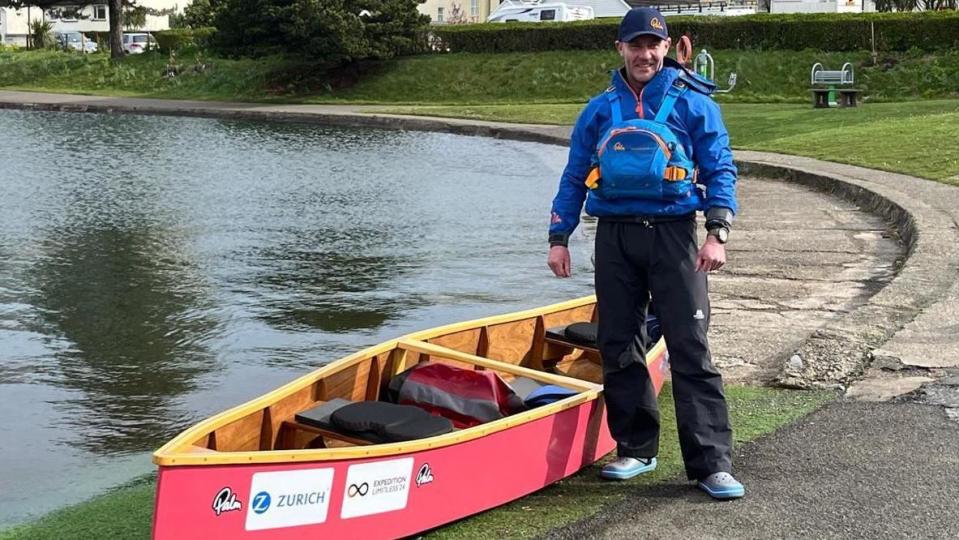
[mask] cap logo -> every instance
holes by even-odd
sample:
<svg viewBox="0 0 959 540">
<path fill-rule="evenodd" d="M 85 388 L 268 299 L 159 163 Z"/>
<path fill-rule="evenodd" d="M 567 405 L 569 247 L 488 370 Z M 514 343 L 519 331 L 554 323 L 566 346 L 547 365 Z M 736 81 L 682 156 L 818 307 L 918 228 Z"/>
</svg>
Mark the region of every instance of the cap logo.
<svg viewBox="0 0 959 540">
<path fill-rule="evenodd" d="M 659 30 L 663 30 L 664 28 L 662 24 L 659 20 L 660 19 L 653 17 L 650 21 L 650 26 L 655 29 Z"/>
<path fill-rule="evenodd" d="M 618 142 L 614 145 L 613 149 L 616 151 L 624 151 L 625 149 L 624 145 L 622 143 Z"/>
</svg>

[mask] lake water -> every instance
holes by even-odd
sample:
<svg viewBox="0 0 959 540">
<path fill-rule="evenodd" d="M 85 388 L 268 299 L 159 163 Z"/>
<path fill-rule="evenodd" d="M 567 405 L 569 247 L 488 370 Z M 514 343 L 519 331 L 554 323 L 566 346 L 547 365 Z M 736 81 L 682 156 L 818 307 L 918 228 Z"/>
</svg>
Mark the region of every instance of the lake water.
<svg viewBox="0 0 959 540">
<path fill-rule="evenodd" d="M 337 129 L 315 126 L 201 119 L 0 111 L 0 414 L 0 528 L 83 499 L 153 469 L 149 453 L 189 424 L 263 393 L 325 363 L 362 348 L 417 329 L 543 305 L 592 293 L 587 241 L 574 242 L 574 278 L 553 279 L 545 265 L 548 211 L 566 151 L 554 146 L 432 133 Z"/>
</svg>

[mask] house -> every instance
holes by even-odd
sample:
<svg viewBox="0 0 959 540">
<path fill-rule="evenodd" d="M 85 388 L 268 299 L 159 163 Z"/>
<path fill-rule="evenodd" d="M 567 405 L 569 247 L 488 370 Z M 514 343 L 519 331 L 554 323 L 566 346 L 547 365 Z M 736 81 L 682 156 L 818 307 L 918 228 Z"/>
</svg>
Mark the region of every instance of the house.
<svg viewBox="0 0 959 540">
<path fill-rule="evenodd" d="M 87 33 L 109 31 L 109 7 L 105 4 L 62 6 L 43 10 L 35 6 L 18 9 L 8 8 L 0 8 L 0 43 L 23 46 L 27 44 L 30 22 L 38 20 L 45 20 L 51 24 L 54 32 L 72 32 L 77 31 Z M 146 15 L 144 26 L 136 28 L 124 28 L 125 31 L 145 31 L 150 32 L 169 29 L 169 15 Z M 164 10 L 179 10 L 176 0 L 138 0 L 137 5 L 159 11 Z"/>
<path fill-rule="evenodd" d="M 627 0 L 632 7 L 649 6 L 657 8 L 665 15 L 716 15 L 729 16 L 768 12 L 775 13 L 855 13 L 876 11 L 874 0 L 683 0 L 663 1 L 659 0 Z"/>
<path fill-rule="evenodd" d="M 770 13 L 847 13 L 876 12 L 875 2 L 872 0 L 770 0 L 769 9 Z"/>
<path fill-rule="evenodd" d="M 757 0 L 674 0 L 665 2 L 658 0 L 628 0 L 631 7 L 653 7 L 657 9 L 665 16 L 681 15 L 686 16 L 701 15 L 724 16 L 730 16 L 754 14 L 760 11 L 766 11 L 760 9 Z"/>
<path fill-rule="evenodd" d="M 500 0 L 427 0 L 417 6 L 419 12 L 430 17 L 432 24 L 459 24 L 484 22 L 487 18 L 500 4 Z"/>
</svg>

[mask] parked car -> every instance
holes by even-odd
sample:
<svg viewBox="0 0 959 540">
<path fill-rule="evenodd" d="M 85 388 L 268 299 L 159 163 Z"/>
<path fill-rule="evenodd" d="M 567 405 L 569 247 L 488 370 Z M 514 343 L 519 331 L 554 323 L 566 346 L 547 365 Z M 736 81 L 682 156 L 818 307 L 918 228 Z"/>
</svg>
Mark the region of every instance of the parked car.
<svg viewBox="0 0 959 540">
<path fill-rule="evenodd" d="M 53 35 L 59 47 L 65 49 L 70 49 L 87 53 L 93 53 L 98 51 L 98 47 L 96 41 L 79 32 L 58 32 Z"/>
<path fill-rule="evenodd" d="M 124 33 L 122 37 L 122 48 L 125 53 L 130 54 L 138 54 L 146 51 L 158 48 L 158 44 L 155 38 L 150 33 Z"/>
</svg>

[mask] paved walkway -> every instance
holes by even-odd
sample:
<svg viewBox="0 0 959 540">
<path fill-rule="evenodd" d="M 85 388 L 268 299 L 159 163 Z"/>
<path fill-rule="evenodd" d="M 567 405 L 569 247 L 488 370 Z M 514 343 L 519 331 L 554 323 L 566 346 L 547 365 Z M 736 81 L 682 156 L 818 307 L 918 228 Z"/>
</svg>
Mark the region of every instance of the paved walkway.
<svg viewBox="0 0 959 540">
<path fill-rule="evenodd" d="M 734 460 L 740 478 L 747 487 L 747 497 L 738 501 L 714 502 L 680 478 L 665 484 L 637 486 L 628 500 L 589 519 L 551 533 L 547 538 L 714 539 L 918 539 L 953 539 L 959 537 L 959 452 L 959 425 L 946 418 L 939 407 L 911 404 L 841 402 L 831 405 L 767 437 L 736 450 Z"/>
<path fill-rule="evenodd" d="M 737 473 L 747 484 L 748 496 L 739 502 L 713 503 L 680 479 L 662 486 L 637 486 L 635 497 L 590 519 L 554 533 L 554 537 L 725 538 L 959 538 L 959 515 L 954 504 L 959 497 L 959 298 L 959 189 L 907 176 L 789 156 L 737 151 L 736 156 L 744 176 L 743 193 L 749 197 L 731 245 L 732 266 L 713 279 L 717 321 L 736 319 L 737 325 L 718 325 L 713 339 L 718 361 L 730 375 L 794 386 L 831 386 L 845 390 L 845 398 L 776 433 L 736 450 Z M 0 91 L 0 108 L 181 115 L 322 122 L 328 124 L 443 131 L 564 144 L 570 128 L 370 114 L 368 108 L 305 105 L 287 106 L 90 97 Z M 777 328 L 792 332 L 788 340 L 771 339 L 769 330 Z M 729 333 L 740 323 L 751 330 L 744 337 Z M 906 251 L 900 253 L 886 236 L 900 238 Z"/>
</svg>

